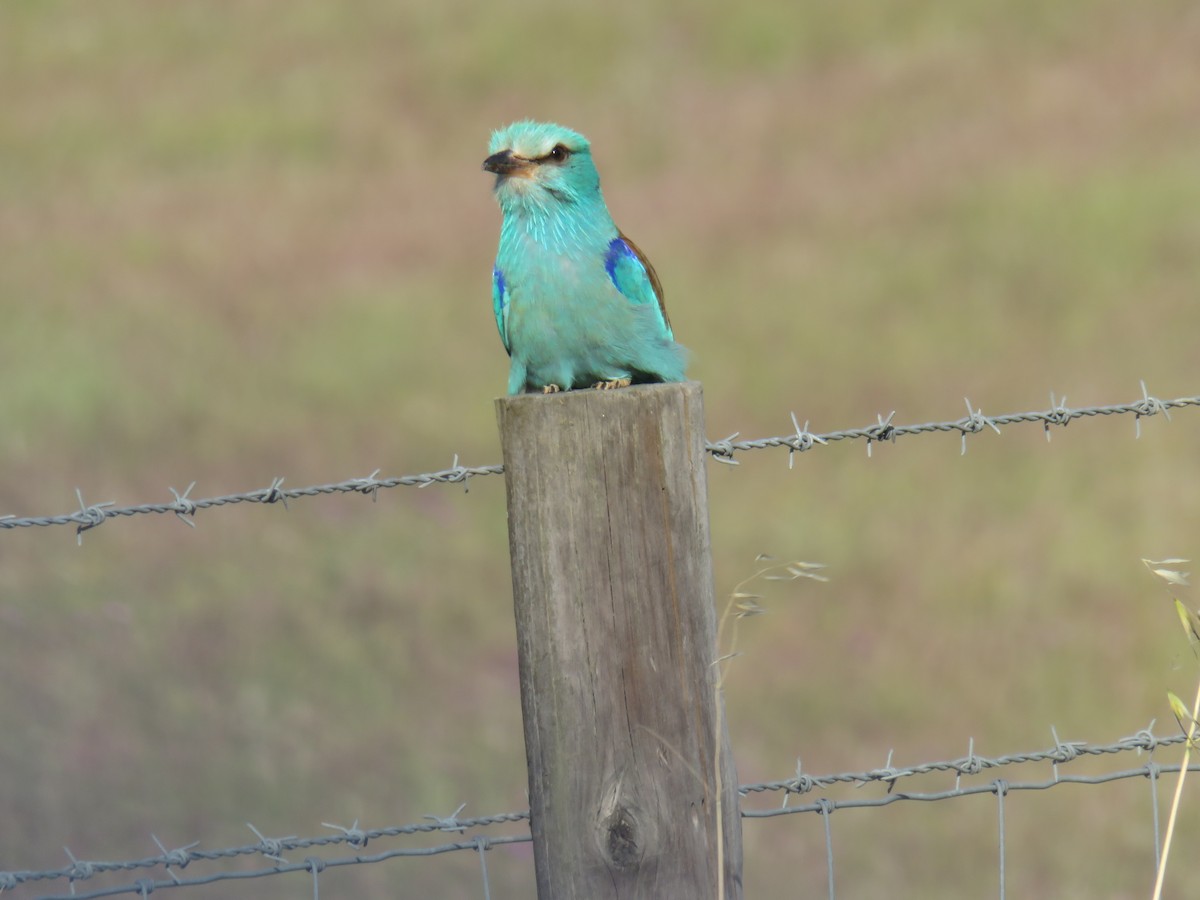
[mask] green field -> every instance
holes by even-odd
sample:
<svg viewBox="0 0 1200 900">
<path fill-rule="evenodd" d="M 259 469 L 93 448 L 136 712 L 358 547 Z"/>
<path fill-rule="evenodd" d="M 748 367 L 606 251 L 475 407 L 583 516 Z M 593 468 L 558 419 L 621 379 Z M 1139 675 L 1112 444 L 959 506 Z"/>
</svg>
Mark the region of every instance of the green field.
<svg viewBox="0 0 1200 900">
<path fill-rule="evenodd" d="M 815 431 L 962 416 L 964 395 L 988 414 L 1048 408 L 1050 391 L 1073 407 L 1123 401 L 1200 394 L 1200 17 L 1192 2 L 987 2 L 687 4 L 391 3 L 5 0 L 0 18 L 0 515 L 51 515 L 92 502 L 163 502 L 195 480 L 194 497 L 324 482 L 500 462 L 493 406 L 508 372 L 490 309 L 490 274 L 500 218 L 481 167 L 491 129 L 524 116 L 557 120 L 590 136 L 614 217 L 656 262 L 674 326 L 705 389 L 710 438 L 787 434 L 793 413 Z M 321 835 L 323 821 L 381 827 L 454 811 L 477 815 L 527 808 L 502 479 L 444 486 L 202 512 L 191 530 L 169 516 L 112 520 L 77 543 L 69 527 L 0 531 L 0 870 L 56 868 L 67 858 L 130 859 L 199 839 L 205 849 L 254 842 L 247 820 L 268 835 Z M 953 758 L 1047 748 L 1053 738 L 1108 742 L 1149 725 L 1174 730 L 1165 691 L 1189 695 L 1198 676 L 1165 591 L 1139 559 L 1200 555 L 1200 412 L 1181 409 L 1168 420 L 1089 419 L 1045 437 L 1031 425 L 973 437 L 964 457 L 956 435 L 915 436 L 884 447 L 842 442 L 796 457 L 766 449 L 708 469 L 718 596 L 754 571 L 757 553 L 826 563 L 831 582 L 764 586 L 768 617 L 746 621 L 728 685 L 728 710 L 740 780 L 861 769 Z M 1010 897 L 1147 897 L 1153 879 L 1153 826 L 1145 781 L 1017 795 L 1007 800 L 1007 878 Z M 982 797 L 839 813 L 833 818 L 838 894 L 861 899 L 995 896 L 996 800 Z M 746 897 L 824 896 L 824 830 L 819 816 L 746 823 Z M 453 855 L 326 872 L 321 896 L 480 898 L 478 860 Z M 532 896 L 528 846 L 488 854 L 492 897 Z M 176 892 L 183 898 L 296 897 L 310 889 L 303 875 Z M 1190 791 L 1170 883 L 1184 897 L 1200 823 L 1200 796 Z"/>
</svg>

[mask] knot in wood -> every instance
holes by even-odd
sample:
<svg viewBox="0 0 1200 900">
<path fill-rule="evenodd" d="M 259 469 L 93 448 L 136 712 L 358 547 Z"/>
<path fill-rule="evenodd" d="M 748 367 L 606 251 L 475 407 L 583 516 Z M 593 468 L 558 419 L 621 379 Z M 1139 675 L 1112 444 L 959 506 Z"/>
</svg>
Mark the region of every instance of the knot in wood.
<svg viewBox="0 0 1200 900">
<path fill-rule="evenodd" d="M 644 852 L 641 829 L 637 820 L 627 807 L 619 807 L 604 821 L 604 845 L 610 864 L 618 870 L 634 870 L 640 863 Z"/>
</svg>

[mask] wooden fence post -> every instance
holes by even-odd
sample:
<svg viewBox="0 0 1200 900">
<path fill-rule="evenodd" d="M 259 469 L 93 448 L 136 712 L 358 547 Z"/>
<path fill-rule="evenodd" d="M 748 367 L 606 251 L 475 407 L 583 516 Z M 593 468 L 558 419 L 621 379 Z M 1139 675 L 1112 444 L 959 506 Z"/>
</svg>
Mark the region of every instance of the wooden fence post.
<svg viewBox="0 0 1200 900">
<path fill-rule="evenodd" d="M 699 383 L 672 384 L 509 397 L 496 401 L 505 465 L 513 586 L 537 887 L 540 900 L 741 898 L 741 832 L 734 770 L 717 685 L 714 598 L 707 503 L 702 392 Z"/>
</svg>

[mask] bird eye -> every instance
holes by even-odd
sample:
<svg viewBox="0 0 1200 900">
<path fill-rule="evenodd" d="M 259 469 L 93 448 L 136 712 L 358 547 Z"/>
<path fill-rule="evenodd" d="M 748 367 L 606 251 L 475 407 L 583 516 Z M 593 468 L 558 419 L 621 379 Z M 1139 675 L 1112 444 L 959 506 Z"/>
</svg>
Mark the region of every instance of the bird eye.
<svg viewBox="0 0 1200 900">
<path fill-rule="evenodd" d="M 556 144 L 547 155 L 556 162 L 562 162 L 566 160 L 570 154 L 570 152 L 563 144 Z"/>
</svg>

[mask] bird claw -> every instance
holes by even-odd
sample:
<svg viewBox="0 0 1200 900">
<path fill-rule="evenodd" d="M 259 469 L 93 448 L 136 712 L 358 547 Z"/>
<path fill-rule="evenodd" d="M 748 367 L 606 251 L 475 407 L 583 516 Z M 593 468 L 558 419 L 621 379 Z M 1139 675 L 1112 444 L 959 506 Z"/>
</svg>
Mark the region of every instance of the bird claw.
<svg viewBox="0 0 1200 900">
<path fill-rule="evenodd" d="M 561 389 L 559 385 L 551 383 L 543 386 L 543 394 L 550 394 L 560 392 Z"/>
<path fill-rule="evenodd" d="M 621 378 L 597 382 L 592 387 L 598 390 L 607 390 L 628 387 L 631 383 L 631 378 Z"/>
</svg>

